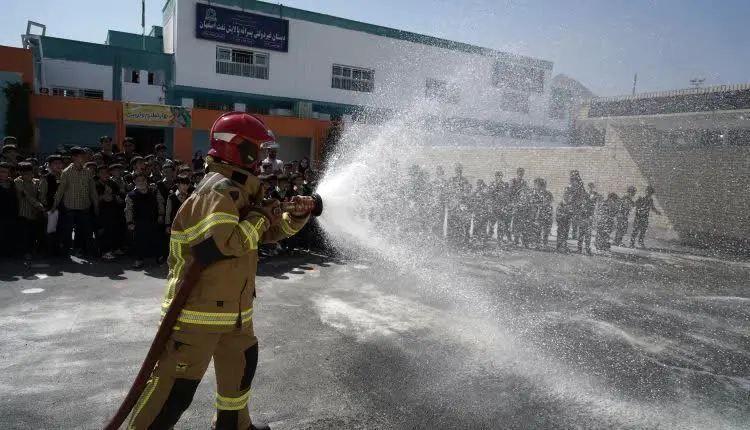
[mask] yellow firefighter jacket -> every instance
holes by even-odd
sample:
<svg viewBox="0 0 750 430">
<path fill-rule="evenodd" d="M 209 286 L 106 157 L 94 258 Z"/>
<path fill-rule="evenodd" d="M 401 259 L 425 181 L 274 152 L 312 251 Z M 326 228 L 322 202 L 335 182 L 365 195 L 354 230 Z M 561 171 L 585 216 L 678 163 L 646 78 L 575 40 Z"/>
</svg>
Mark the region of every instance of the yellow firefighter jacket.
<svg viewBox="0 0 750 430">
<path fill-rule="evenodd" d="M 215 332 L 251 327 L 259 244 L 275 242 L 293 235 L 303 227 L 309 217 L 298 218 L 283 212 L 281 224 L 272 228 L 267 218 L 258 212 L 251 212 L 244 218 L 240 219 L 240 212 L 247 208 L 262 206 L 262 187 L 259 178 L 218 162 L 211 162 L 209 166 L 209 172 L 197 186 L 195 192 L 182 204 L 173 221 L 170 240 L 168 284 L 165 298 L 162 305 L 162 318 L 169 307 L 188 266 L 196 260 L 206 265 L 178 319 L 175 329 L 185 329 Z"/>
</svg>

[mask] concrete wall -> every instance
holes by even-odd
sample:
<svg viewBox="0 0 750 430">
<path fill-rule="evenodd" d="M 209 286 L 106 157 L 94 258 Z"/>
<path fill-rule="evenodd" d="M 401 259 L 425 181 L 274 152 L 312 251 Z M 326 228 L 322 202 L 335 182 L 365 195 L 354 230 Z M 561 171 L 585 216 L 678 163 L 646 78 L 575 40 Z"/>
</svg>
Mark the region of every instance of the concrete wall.
<svg viewBox="0 0 750 430">
<path fill-rule="evenodd" d="M 141 70 L 139 83 L 124 82 L 124 75 L 120 76 L 123 81 L 122 86 L 122 100 L 126 102 L 146 103 L 155 104 L 164 104 L 164 92 L 162 89 L 162 84 L 152 85 L 148 85 L 148 70 Z"/>
<path fill-rule="evenodd" d="M 210 148 L 210 143 L 209 134 L 208 130 L 194 130 L 192 137 L 192 149 L 191 153 L 193 154 L 198 151 L 201 151 L 204 157 L 206 156 Z M 187 161 L 186 159 L 182 161 Z M 192 160 L 192 154 L 191 157 Z"/>
<path fill-rule="evenodd" d="M 98 147 L 98 139 L 102 136 L 116 136 L 116 124 L 112 123 L 98 123 L 92 122 L 42 118 L 36 120 L 36 125 L 39 133 L 38 140 L 38 149 L 41 154 L 49 154 L 57 151 L 61 148 L 67 145 L 73 146 L 77 145 L 93 147 Z"/>
<path fill-rule="evenodd" d="M 44 59 L 45 78 L 46 80 L 45 86 L 49 88 L 57 87 L 102 90 L 104 93 L 104 100 L 112 100 L 113 96 L 113 76 L 112 67 L 108 66 L 63 60 L 53 59 Z"/>
<path fill-rule="evenodd" d="M 685 237 L 696 235 L 750 239 L 750 148 L 738 146 L 684 146 L 659 144 L 664 140 L 664 132 L 638 127 L 614 127 L 611 143 L 625 149 L 644 176 L 656 189 L 661 203 L 676 230 Z"/>
<path fill-rule="evenodd" d="M 176 7 L 174 36 L 177 85 L 345 104 L 385 107 L 398 107 L 424 97 L 427 77 L 455 82 L 460 91 L 460 104 L 446 106 L 421 106 L 420 109 L 458 116 L 526 123 L 563 125 L 562 121 L 547 120 L 547 94 L 529 93 L 530 114 L 506 112 L 499 108 L 505 90 L 494 87 L 491 82 L 494 59 L 490 57 L 416 43 L 300 20 L 290 19 L 289 40 L 289 53 L 269 51 L 269 80 L 216 74 L 216 45 L 232 46 L 195 38 L 196 0 L 181 0 Z M 331 88 L 333 63 L 375 69 L 375 90 L 372 94 Z M 549 88 L 550 72 L 546 71 L 546 87 Z"/>
</svg>

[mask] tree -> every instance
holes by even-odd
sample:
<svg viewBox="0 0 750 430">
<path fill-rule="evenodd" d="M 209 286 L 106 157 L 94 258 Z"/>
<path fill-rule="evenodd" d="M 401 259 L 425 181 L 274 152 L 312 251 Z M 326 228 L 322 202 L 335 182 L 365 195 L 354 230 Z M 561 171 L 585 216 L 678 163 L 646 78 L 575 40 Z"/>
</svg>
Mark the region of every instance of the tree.
<svg viewBox="0 0 750 430">
<path fill-rule="evenodd" d="M 5 96 L 7 101 L 7 109 L 5 121 L 5 132 L 6 136 L 12 136 L 16 137 L 20 152 L 27 152 L 30 148 L 32 143 L 34 130 L 31 118 L 31 99 L 32 89 L 29 83 L 12 83 L 8 82 L 3 90 Z"/>
</svg>

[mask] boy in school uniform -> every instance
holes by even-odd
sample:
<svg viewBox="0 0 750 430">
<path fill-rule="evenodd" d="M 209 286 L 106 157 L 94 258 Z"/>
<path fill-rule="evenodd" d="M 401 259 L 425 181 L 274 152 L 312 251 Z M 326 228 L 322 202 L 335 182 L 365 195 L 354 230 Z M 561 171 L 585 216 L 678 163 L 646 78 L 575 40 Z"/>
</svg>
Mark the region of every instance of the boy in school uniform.
<svg viewBox="0 0 750 430">
<path fill-rule="evenodd" d="M 114 252 L 122 247 L 122 235 L 120 231 L 120 213 L 122 213 L 121 198 L 119 194 L 119 186 L 111 179 L 109 168 L 103 166 L 98 168 L 96 187 L 99 198 L 99 207 L 97 239 L 103 260 L 110 261 L 116 258 Z"/>
<path fill-rule="evenodd" d="M 84 168 L 86 153 L 84 149 L 79 147 L 75 147 L 70 150 L 72 163 L 61 172 L 60 183 L 51 209 L 64 208 L 64 213 L 60 236 L 64 249 L 68 250 L 74 245 L 76 249 L 75 254 L 81 254 L 87 250 L 93 227 L 91 212 L 98 213 L 98 199 L 94 179 L 90 172 Z M 75 228 L 75 244 L 72 243 L 72 232 Z"/>
<path fill-rule="evenodd" d="M 623 197 L 619 199 L 617 210 L 615 217 L 615 233 L 614 246 L 621 246 L 623 238 L 627 232 L 630 212 L 635 205 L 634 198 L 636 194 L 636 188 L 633 186 L 628 186 L 626 192 L 626 193 Z"/>
<path fill-rule="evenodd" d="M 610 193 L 605 200 L 601 203 L 599 213 L 599 218 L 597 222 L 597 230 L 595 242 L 595 245 L 598 250 L 609 251 L 611 247 L 610 238 L 614 225 L 615 216 L 616 216 L 619 204 L 619 198 L 616 193 Z"/>
<path fill-rule="evenodd" d="M 569 252 L 567 241 L 574 209 L 572 202 L 572 193 L 567 192 L 563 193 L 563 199 L 559 204 L 556 211 L 557 232 L 556 251 L 565 253 Z"/>
<path fill-rule="evenodd" d="M 14 181 L 10 176 L 12 168 L 11 164 L 5 161 L 0 161 L 0 257 L 5 258 L 11 258 L 16 256 L 17 246 L 18 202 L 18 198 Z"/>
<path fill-rule="evenodd" d="M 165 231 L 168 236 L 171 230 L 171 226 L 175 216 L 182 204 L 191 194 L 190 189 L 192 183 L 190 177 L 187 175 L 178 175 L 175 181 L 176 190 L 168 195 L 165 211 L 165 224 L 166 228 Z"/>
<path fill-rule="evenodd" d="M 32 256 L 37 250 L 43 239 L 42 233 L 43 231 L 42 221 L 44 220 L 45 208 L 40 200 L 39 179 L 33 177 L 33 164 L 26 162 L 20 162 L 18 166 L 19 177 L 15 179 L 15 186 L 18 202 L 19 229 L 20 237 L 18 242 L 25 260 L 31 260 Z"/>
<path fill-rule="evenodd" d="M 47 157 L 47 173 L 42 176 L 40 182 L 40 195 L 41 201 L 46 208 L 51 208 L 54 204 L 55 195 L 59 186 L 61 173 L 64 166 L 63 161 L 63 157 L 59 154 L 53 154 Z M 47 234 L 47 252 L 53 256 L 58 256 L 62 254 L 59 228 L 55 232 Z M 61 225 L 62 212 L 58 212 L 58 226 Z"/>
<path fill-rule="evenodd" d="M 553 217 L 553 196 L 551 192 L 546 189 L 546 180 L 542 178 L 536 178 L 534 182 L 535 203 L 537 207 L 535 221 L 536 230 L 538 239 L 538 243 L 541 247 L 546 248 L 548 244 L 548 239 L 551 233 Z"/>
<path fill-rule="evenodd" d="M 125 213 L 128 229 L 133 235 L 133 253 L 135 261 L 133 267 L 137 269 L 143 267 L 143 260 L 148 257 L 156 258 L 157 263 L 161 263 L 163 256 L 162 248 L 159 241 L 159 227 L 163 225 L 164 213 L 160 211 L 160 206 L 157 197 L 158 193 L 149 187 L 148 178 L 144 172 L 134 174 L 135 189 L 128 194 L 125 200 Z"/>
<path fill-rule="evenodd" d="M 631 241 L 630 246 L 633 247 L 637 238 L 640 247 L 645 248 L 644 242 L 644 238 L 649 222 L 649 216 L 652 211 L 658 215 L 662 215 L 656 208 L 653 199 L 655 192 L 654 188 L 650 186 L 646 186 L 645 195 L 637 199 L 635 203 L 635 214 L 633 230 L 631 236 Z"/>
</svg>

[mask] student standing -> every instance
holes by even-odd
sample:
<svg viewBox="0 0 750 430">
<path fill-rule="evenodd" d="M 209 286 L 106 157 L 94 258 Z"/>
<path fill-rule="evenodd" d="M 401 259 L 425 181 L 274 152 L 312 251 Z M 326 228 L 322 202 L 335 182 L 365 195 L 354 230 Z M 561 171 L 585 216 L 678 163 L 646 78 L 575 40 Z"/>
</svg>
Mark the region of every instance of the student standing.
<svg viewBox="0 0 750 430">
<path fill-rule="evenodd" d="M 159 238 L 159 226 L 163 224 L 163 212 L 161 212 L 157 197 L 157 192 L 149 187 L 148 178 L 145 173 L 135 173 L 134 178 L 135 189 L 127 195 L 125 205 L 125 212 L 128 229 L 133 235 L 133 254 L 135 261 L 133 267 L 137 269 L 143 267 L 143 260 L 148 257 L 156 258 L 160 264 L 163 252 Z"/>
<path fill-rule="evenodd" d="M 656 209 L 653 198 L 655 191 L 653 187 L 647 186 L 645 191 L 645 195 L 637 199 L 635 203 L 635 214 L 633 230 L 631 236 L 631 241 L 630 246 L 634 247 L 635 240 L 637 239 L 640 247 L 645 247 L 644 242 L 644 237 L 649 224 L 649 216 L 652 211 L 658 215 L 662 214 Z"/>
<path fill-rule="evenodd" d="M 40 200 L 39 179 L 33 177 L 33 164 L 26 162 L 20 162 L 18 166 L 19 177 L 15 179 L 15 188 L 17 193 L 18 209 L 19 232 L 21 236 L 18 242 L 25 260 L 31 260 L 32 256 L 37 250 L 42 241 L 44 206 Z"/>
<path fill-rule="evenodd" d="M 11 164 L 3 160 L 0 164 L 0 245 L 0 257 L 7 258 L 15 257 L 17 248 L 16 245 L 18 214 L 18 198 L 13 180 L 10 176 L 12 168 Z"/>
<path fill-rule="evenodd" d="M 84 168 L 85 152 L 81 147 L 73 147 L 70 152 L 72 163 L 62 171 L 60 178 L 60 182 L 52 208 L 54 210 L 62 206 L 65 212 L 64 220 L 60 234 L 64 249 L 69 249 L 73 247 L 72 240 L 72 231 L 76 231 L 75 249 L 74 253 L 81 254 L 85 252 L 92 233 L 93 222 L 91 212 L 98 213 L 98 197 L 93 177 L 89 171 Z"/>
</svg>

